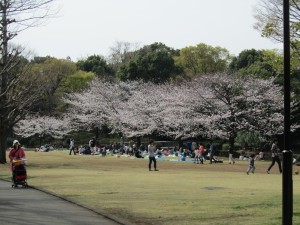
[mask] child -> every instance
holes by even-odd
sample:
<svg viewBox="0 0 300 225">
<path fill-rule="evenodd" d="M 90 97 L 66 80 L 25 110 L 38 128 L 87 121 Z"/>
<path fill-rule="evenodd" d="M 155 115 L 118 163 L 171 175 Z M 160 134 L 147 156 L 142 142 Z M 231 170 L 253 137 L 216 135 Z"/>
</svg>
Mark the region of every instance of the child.
<svg viewBox="0 0 300 225">
<path fill-rule="evenodd" d="M 250 156 L 249 163 L 249 167 L 246 173 L 247 173 L 248 176 L 249 174 L 249 172 L 252 171 L 253 175 L 255 170 L 254 162 L 255 158 L 255 154 L 251 154 Z"/>
<path fill-rule="evenodd" d="M 198 162 L 197 163 L 198 165 L 200 160 L 199 156 L 200 158 L 199 149 L 197 148 L 195 148 L 194 153 L 195 154 L 194 159 L 194 163 Z"/>
<path fill-rule="evenodd" d="M 202 165 L 204 161 L 204 155 L 205 151 L 204 146 L 201 142 L 200 144 L 199 151 L 199 158 Z"/>
</svg>

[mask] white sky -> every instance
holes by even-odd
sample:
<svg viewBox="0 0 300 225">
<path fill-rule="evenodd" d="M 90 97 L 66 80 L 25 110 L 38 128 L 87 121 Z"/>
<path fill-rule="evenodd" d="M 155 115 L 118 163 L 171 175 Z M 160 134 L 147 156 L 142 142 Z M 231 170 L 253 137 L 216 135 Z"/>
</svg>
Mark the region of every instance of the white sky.
<svg viewBox="0 0 300 225">
<path fill-rule="evenodd" d="M 258 4 L 259 0 L 58 0 L 61 9 L 58 17 L 50 19 L 44 26 L 28 29 L 16 37 L 15 43 L 20 44 L 31 50 L 38 56 L 44 56 L 48 55 L 59 58 L 70 56 L 73 61 L 95 54 L 106 56 L 110 53 L 108 48 L 113 47 L 116 41 L 139 42 L 141 46 L 157 42 L 161 42 L 172 48 L 178 49 L 189 46 L 194 46 L 200 43 L 204 43 L 215 47 L 219 46 L 228 49 L 231 54 L 237 55 L 245 49 L 282 49 L 281 44 L 276 44 L 265 38 L 260 37 L 260 33 L 253 28 L 255 20 L 253 16 L 253 7 Z"/>
</svg>

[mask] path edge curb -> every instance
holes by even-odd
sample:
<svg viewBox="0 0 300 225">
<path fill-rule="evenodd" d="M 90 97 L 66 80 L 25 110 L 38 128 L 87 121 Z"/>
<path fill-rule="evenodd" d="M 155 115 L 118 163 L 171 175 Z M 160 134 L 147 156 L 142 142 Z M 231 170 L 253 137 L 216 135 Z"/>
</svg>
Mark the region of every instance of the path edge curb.
<svg viewBox="0 0 300 225">
<path fill-rule="evenodd" d="M 64 201 L 68 202 L 72 204 L 88 210 L 94 213 L 104 217 L 121 225 L 136 225 L 130 222 L 115 216 L 105 211 L 100 209 L 96 210 L 83 204 L 75 202 L 75 201 L 68 199 L 62 196 L 56 194 L 52 192 L 39 187 L 35 187 L 35 186 L 30 185 L 27 187 L 44 193 L 58 198 Z M 2 179 L 0 177 L 0 180 L 6 182 L 10 183 L 12 182 L 4 179 Z"/>
</svg>

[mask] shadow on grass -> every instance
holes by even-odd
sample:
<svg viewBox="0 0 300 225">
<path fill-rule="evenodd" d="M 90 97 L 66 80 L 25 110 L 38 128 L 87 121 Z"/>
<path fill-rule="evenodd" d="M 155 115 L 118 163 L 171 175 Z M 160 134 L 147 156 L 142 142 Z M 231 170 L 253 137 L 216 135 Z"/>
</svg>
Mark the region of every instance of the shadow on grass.
<svg viewBox="0 0 300 225">
<path fill-rule="evenodd" d="M 232 207 L 233 209 L 238 210 L 242 209 L 257 208 L 268 208 L 275 207 L 278 205 L 269 203 L 265 203 L 263 204 L 258 204 L 244 205 L 240 206 L 242 205 Z"/>
<path fill-rule="evenodd" d="M 98 193 L 104 195 L 118 194 L 118 192 L 105 192 L 101 193 Z"/>
<path fill-rule="evenodd" d="M 294 216 L 300 217 L 300 212 L 294 212 L 293 215 Z"/>
<path fill-rule="evenodd" d="M 64 164 L 57 166 L 58 165 L 43 164 L 45 165 L 34 163 L 30 163 L 30 164 L 25 167 L 32 168 L 40 168 L 47 169 L 58 168 L 58 167 L 60 168 L 65 167 L 63 168 L 68 167 L 72 167 L 73 169 L 74 165 L 68 164 Z"/>
<path fill-rule="evenodd" d="M 222 187 L 214 187 L 210 186 L 212 187 L 203 187 L 203 189 L 208 190 L 222 190 L 226 188 Z"/>
</svg>

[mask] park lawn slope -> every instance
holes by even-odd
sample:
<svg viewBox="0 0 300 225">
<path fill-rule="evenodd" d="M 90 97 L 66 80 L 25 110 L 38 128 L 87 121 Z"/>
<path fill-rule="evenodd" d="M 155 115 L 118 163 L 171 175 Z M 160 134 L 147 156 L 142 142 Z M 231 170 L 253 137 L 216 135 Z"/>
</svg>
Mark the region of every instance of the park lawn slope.
<svg viewBox="0 0 300 225">
<path fill-rule="evenodd" d="M 26 152 L 28 163 L 28 184 L 39 187 L 71 200 L 90 207 L 96 210 L 104 210 L 119 217 L 140 225 L 194 225 L 198 224 L 209 225 L 274 225 L 281 224 L 282 180 L 276 164 L 272 170 L 272 174 L 266 174 L 266 169 L 270 162 L 256 162 L 257 170 L 255 174 L 245 175 L 249 163 L 245 161 L 239 161 L 234 165 L 229 165 L 226 158 L 223 164 L 207 164 L 201 165 L 184 162 L 178 162 L 158 161 L 158 172 L 149 172 L 147 167 L 148 161 L 144 159 L 135 159 L 123 157 L 119 158 L 109 156 L 105 157 L 95 156 L 68 155 L 67 151 L 54 151 L 52 152 Z M 300 224 L 300 207 L 298 203 L 300 199 L 300 175 L 294 175 L 294 224 Z M 10 173 L 7 165 L 1 165 L 0 178 L 9 179 Z"/>
</svg>

